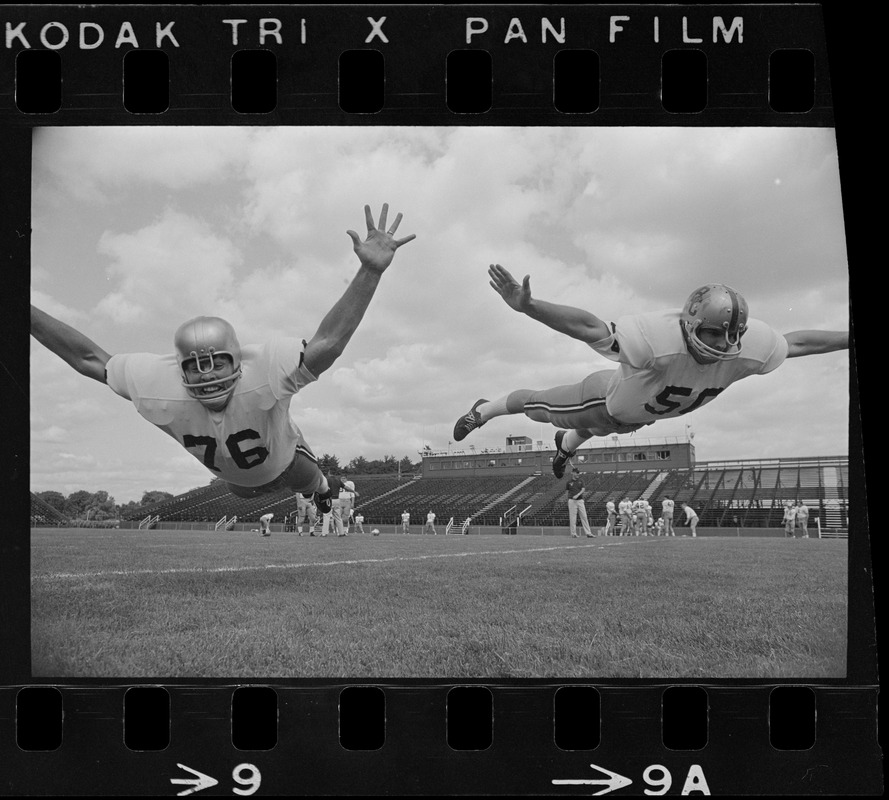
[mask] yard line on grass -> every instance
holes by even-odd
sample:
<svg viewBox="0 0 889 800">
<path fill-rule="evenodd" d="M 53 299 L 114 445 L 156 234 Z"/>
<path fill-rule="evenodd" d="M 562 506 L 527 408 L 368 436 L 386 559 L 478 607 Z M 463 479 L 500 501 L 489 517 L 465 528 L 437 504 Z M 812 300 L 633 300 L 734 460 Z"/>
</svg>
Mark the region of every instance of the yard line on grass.
<svg viewBox="0 0 889 800">
<path fill-rule="evenodd" d="M 331 561 L 254 565 L 241 565 L 229 567 L 215 567 L 211 568 L 195 567 L 172 568 L 157 570 L 148 569 L 140 570 L 111 570 L 95 572 L 73 573 L 50 573 L 32 576 L 32 580 L 101 578 L 121 576 L 189 574 L 214 574 L 279 569 L 287 569 L 385 563 L 404 561 L 417 561 L 441 558 L 458 558 L 462 557 L 541 552 L 575 549 L 602 548 L 605 544 L 598 542 L 590 543 L 520 549 L 431 554 L 414 556 L 396 556 L 384 558 L 344 559 Z M 634 543 L 632 542 L 608 542 L 608 547 Z"/>
</svg>

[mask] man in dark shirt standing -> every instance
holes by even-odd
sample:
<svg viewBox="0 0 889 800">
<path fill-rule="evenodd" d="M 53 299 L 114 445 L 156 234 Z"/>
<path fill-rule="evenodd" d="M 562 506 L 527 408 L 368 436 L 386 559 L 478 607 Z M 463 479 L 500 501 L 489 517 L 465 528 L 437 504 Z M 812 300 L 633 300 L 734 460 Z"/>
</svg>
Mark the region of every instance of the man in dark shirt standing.
<svg viewBox="0 0 889 800">
<path fill-rule="evenodd" d="M 584 533 L 588 537 L 593 537 L 588 520 L 584 499 L 585 489 L 579 468 L 575 466 L 572 470 L 572 475 L 567 485 L 569 520 L 569 527 L 571 536 L 577 539 L 576 519 L 579 514 Z"/>
</svg>

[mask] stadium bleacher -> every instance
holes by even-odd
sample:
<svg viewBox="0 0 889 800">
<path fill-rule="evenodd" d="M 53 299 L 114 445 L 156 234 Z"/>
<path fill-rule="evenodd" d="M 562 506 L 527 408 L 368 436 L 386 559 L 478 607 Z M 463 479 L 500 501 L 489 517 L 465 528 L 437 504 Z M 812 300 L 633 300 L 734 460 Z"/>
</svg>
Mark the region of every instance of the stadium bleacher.
<svg viewBox="0 0 889 800">
<path fill-rule="evenodd" d="M 669 494 L 679 504 L 685 500 L 699 513 L 701 527 L 781 528 L 784 502 L 802 500 L 809 506 L 811 525 L 818 517 L 821 527 L 844 532 L 848 526 L 848 459 L 843 456 L 817 459 L 777 459 L 765 461 L 705 462 L 684 469 L 639 469 L 583 472 L 590 525 L 602 528 L 606 520 L 605 502 L 644 497 L 651 503 L 655 517 L 659 517 L 662 499 Z M 400 525 L 401 513 L 407 509 L 415 526 L 422 523 L 428 511 L 433 510 L 442 524 L 451 518 L 460 523 L 468 518 L 477 526 L 499 526 L 508 510 L 518 513 L 530 506 L 522 521 L 522 526 L 567 526 L 566 480 L 555 480 L 551 473 L 481 474 L 446 477 L 381 475 L 349 476 L 360 495 L 356 506 L 365 516 L 365 525 Z M 240 499 L 227 492 L 223 482 L 219 482 L 137 510 L 131 515 L 134 520 L 157 514 L 161 521 L 201 522 L 214 523 L 224 517 L 237 516 L 243 523 L 255 523 L 261 514 L 272 512 L 280 521 L 297 506 L 295 496 L 288 491 L 253 499 Z"/>
<path fill-rule="evenodd" d="M 51 506 L 38 496 L 32 492 L 30 494 L 30 527 L 69 525 L 69 518 Z"/>
</svg>

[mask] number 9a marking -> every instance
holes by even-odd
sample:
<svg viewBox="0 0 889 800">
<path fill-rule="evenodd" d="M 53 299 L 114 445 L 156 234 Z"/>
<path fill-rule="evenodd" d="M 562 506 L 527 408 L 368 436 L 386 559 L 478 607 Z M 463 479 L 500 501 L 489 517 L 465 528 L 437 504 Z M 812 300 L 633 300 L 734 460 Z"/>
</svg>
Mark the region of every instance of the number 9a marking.
<svg viewBox="0 0 889 800">
<path fill-rule="evenodd" d="M 233 780 L 237 783 L 248 788 L 244 789 L 234 788 L 233 793 L 243 796 L 248 796 L 253 794 L 259 789 L 261 782 L 261 774 L 257 767 L 249 763 L 243 763 L 236 766 L 232 773 Z M 245 771 L 249 771 L 247 778 L 240 774 Z"/>
</svg>

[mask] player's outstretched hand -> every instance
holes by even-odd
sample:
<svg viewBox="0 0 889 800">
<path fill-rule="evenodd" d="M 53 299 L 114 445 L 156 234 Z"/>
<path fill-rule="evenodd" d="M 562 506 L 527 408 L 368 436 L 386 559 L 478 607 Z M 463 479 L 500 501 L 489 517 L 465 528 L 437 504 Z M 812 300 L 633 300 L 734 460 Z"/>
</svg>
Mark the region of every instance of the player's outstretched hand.
<svg viewBox="0 0 889 800">
<path fill-rule="evenodd" d="M 415 233 L 401 239 L 395 239 L 394 235 L 402 219 L 402 214 L 398 213 L 391 226 L 387 229 L 388 204 L 383 203 L 378 225 L 375 226 L 370 206 L 365 204 L 365 213 L 367 229 L 367 238 L 362 242 L 358 234 L 351 230 L 346 231 L 353 243 L 353 248 L 362 265 L 373 271 L 381 273 L 389 266 L 398 248 L 416 238 Z"/>
<path fill-rule="evenodd" d="M 489 265 L 490 285 L 496 290 L 507 304 L 516 311 L 523 312 L 529 308 L 531 300 L 530 275 L 525 275 L 521 287 L 506 268 L 498 264 Z"/>
</svg>

